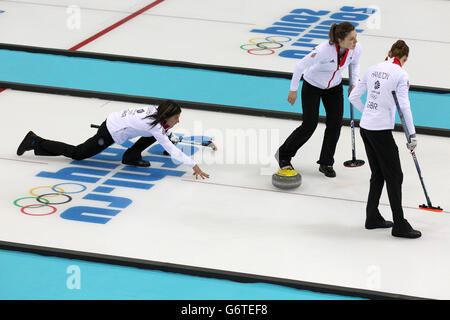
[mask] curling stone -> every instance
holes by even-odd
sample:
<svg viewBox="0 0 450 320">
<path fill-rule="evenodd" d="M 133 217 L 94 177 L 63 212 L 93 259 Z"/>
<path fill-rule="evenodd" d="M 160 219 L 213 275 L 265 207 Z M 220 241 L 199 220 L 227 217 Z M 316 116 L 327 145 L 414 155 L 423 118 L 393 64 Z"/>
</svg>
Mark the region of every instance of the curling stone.
<svg viewBox="0 0 450 320">
<path fill-rule="evenodd" d="M 301 185 L 302 179 L 301 174 L 295 171 L 296 170 L 285 169 L 281 169 L 272 175 L 272 184 L 276 187 L 280 188 L 281 189 L 291 189 L 299 187 Z"/>
</svg>

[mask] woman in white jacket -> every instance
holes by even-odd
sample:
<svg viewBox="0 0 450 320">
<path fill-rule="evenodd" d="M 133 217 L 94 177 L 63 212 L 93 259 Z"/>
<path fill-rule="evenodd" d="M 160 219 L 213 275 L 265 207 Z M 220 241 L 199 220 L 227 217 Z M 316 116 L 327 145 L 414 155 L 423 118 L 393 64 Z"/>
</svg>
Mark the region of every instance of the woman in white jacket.
<svg viewBox="0 0 450 320">
<path fill-rule="evenodd" d="M 349 21 L 331 25 L 329 32 L 329 40 L 320 44 L 310 53 L 297 63 L 292 77 L 288 101 L 292 106 L 296 101 L 299 84 L 303 74 L 303 83 L 301 95 L 303 114 L 303 120 L 302 125 L 295 129 L 277 151 L 276 157 L 281 169 L 293 169 L 291 160 L 297 152 L 310 138 L 318 125 L 320 100 L 322 100 L 326 113 L 326 128 L 319 159 L 316 163 L 320 164 L 319 171 L 323 173 L 328 177 L 336 177 L 333 167 L 335 150 L 340 135 L 343 113 L 343 105 L 342 70 L 351 64 L 352 75 L 349 93 L 359 78 L 361 47 L 357 41 L 355 28 Z"/>
<path fill-rule="evenodd" d="M 409 132 L 411 136 L 411 142 L 406 145 L 411 152 L 416 147 L 417 143 L 408 94 L 409 88 L 409 78 L 407 72 L 401 68 L 408 59 L 409 48 L 404 41 L 400 40 L 393 44 L 386 60 L 368 68 L 366 72 L 352 92 L 349 98 L 352 104 L 362 112 L 360 124 L 360 133 L 364 143 L 371 171 L 370 187 L 366 210 L 366 220 L 365 225 L 366 229 L 387 228 L 392 227 L 392 236 L 408 238 L 417 238 L 421 236 L 420 231 L 414 230 L 404 217 L 402 206 L 402 193 L 401 188 L 403 177 L 397 146 L 392 134 L 395 124 L 396 107 L 392 92 L 395 91 Z M 378 209 L 379 201 L 385 181 L 393 218 L 393 223 L 384 219 Z M 364 105 L 361 100 L 361 96 L 367 91 L 367 99 Z"/>
<path fill-rule="evenodd" d="M 209 175 L 203 172 L 195 162 L 174 145 L 170 139 L 171 133 L 170 129 L 178 123 L 180 118 L 181 110 L 180 106 L 175 102 L 168 100 L 162 103 L 158 106 L 149 105 L 111 113 L 101 125 L 95 135 L 87 140 L 83 143 L 75 146 L 61 142 L 44 139 L 38 136 L 31 131 L 27 134 L 19 146 L 17 151 L 17 155 L 22 155 L 25 151 L 34 150 L 35 155 L 50 156 L 57 156 L 62 155 L 77 160 L 89 158 L 99 153 L 114 143 L 121 144 L 130 139 L 140 136 L 134 145 L 125 151 L 122 160 L 123 164 L 145 167 L 151 166 L 149 162 L 142 159 L 141 154 L 144 150 L 157 140 L 162 146 L 172 157 L 193 169 L 195 177 L 209 178 Z"/>
</svg>

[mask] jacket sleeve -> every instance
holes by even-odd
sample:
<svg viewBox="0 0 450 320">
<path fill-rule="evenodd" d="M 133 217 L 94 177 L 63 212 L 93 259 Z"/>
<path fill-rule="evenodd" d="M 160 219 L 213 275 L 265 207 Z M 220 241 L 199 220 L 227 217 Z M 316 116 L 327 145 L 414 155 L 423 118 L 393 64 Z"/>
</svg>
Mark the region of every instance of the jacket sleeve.
<svg viewBox="0 0 450 320">
<path fill-rule="evenodd" d="M 171 142 L 166 134 L 163 134 L 161 128 L 157 125 L 151 129 L 151 131 L 153 135 L 158 142 L 170 155 L 172 157 L 176 160 L 192 168 L 197 164 L 192 160 L 192 159 L 179 149 Z"/>
<path fill-rule="evenodd" d="M 352 60 L 352 61 L 349 65 L 349 76 L 351 81 L 350 85 L 352 85 L 356 86 L 358 82 L 360 73 L 360 59 L 362 51 L 361 47 L 358 43 L 355 49 L 355 54 Z"/>
<path fill-rule="evenodd" d="M 363 111 L 365 104 L 362 102 L 361 97 L 367 90 L 367 71 L 361 79 L 360 79 L 356 85 L 356 87 L 352 90 L 350 94 L 349 99 L 353 106 L 355 106 L 359 111 L 363 112 Z"/>
<path fill-rule="evenodd" d="M 401 111 L 402 111 L 405 122 L 410 135 L 414 134 L 416 133 L 411 110 L 410 106 L 409 95 L 408 97 L 409 91 L 409 79 L 407 74 L 403 73 L 400 77 L 398 84 L 397 83 L 396 93 Z"/>
<path fill-rule="evenodd" d="M 291 91 L 297 91 L 298 89 L 300 80 L 303 74 L 306 70 L 307 69 L 313 65 L 319 62 L 323 55 L 320 44 L 314 48 L 314 50 L 304 57 L 299 61 L 297 63 L 295 67 L 291 81 L 290 88 Z"/>
</svg>

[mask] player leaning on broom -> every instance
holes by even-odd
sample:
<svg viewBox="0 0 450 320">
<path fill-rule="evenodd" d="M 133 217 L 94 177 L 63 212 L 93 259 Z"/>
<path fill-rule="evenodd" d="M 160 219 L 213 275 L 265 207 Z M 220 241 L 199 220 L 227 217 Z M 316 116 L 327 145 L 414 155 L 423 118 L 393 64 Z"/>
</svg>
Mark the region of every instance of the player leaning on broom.
<svg viewBox="0 0 450 320">
<path fill-rule="evenodd" d="M 412 238 L 417 238 L 421 237 L 421 232 L 413 229 L 404 216 L 402 206 L 402 187 L 403 176 L 399 156 L 398 149 L 392 134 L 395 123 L 396 106 L 392 92 L 395 91 L 398 97 L 399 107 L 404 117 L 411 140 L 406 147 L 412 152 L 416 147 L 417 143 L 408 94 L 409 88 L 409 78 L 407 72 L 402 67 L 408 59 L 409 48 L 404 41 L 398 39 L 392 46 L 385 61 L 379 63 L 369 68 L 351 93 L 349 99 L 352 104 L 362 112 L 360 124 L 360 133 L 364 143 L 371 171 L 370 187 L 366 209 L 366 220 L 365 225 L 366 229 L 387 228 L 392 227 L 392 235 L 397 237 Z M 393 218 L 393 223 L 384 219 L 378 209 L 379 201 L 385 181 Z M 366 103 L 362 104 L 361 97 L 366 92 L 368 93 Z"/>
</svg>

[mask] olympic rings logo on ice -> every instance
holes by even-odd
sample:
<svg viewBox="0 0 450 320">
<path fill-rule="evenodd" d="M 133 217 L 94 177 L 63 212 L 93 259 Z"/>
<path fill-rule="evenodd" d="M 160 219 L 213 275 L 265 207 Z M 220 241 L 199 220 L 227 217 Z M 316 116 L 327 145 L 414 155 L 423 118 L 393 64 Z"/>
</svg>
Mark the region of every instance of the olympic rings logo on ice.
<svg viewBox="0 0 450 320">
<path fill-rule="evenodd" d="M 73 194 L 80 193 L 86 190 L 88 188 L 82 184 L 76 183 L 60 183 L 52 186 L 39 186 L 31 189 L 29 192 L 32 196 L 22 197 L 17 199 L 13 202 L 15 206 L 19 207 L 21 212 L 24 214 L 32 216 L 46 216 L 55 213 L 58 209 L 54 206 L 64 204 L 70 202 L 73 198 L 68 194 Z M 81 190 L 70 191 L 66 191 L 59 186 L 64 185 L 74 185 L 81 186 Z M 32 209 L 45 208 L 50 208 L 49 212 L 39 213 L 34 213 L 28 212 Z M 45 192 L 41 194 L 37 194 L 36 191 L 39 189 L 48 189 L 54 192 Z M 29 201 L 25 199 L 34 199 L 39 203 L 25 204 L 23 202 Z M 56 198 L 58 197 L 62 197 L 65 198 L 57 201 L 52 201 L 47 198 Z"/>
<path fill-rule="evenodd" d="M 289 37 L 283 36 L 270 36 L 263 38 L 254 38 L 250 39 L 248 44 L 241 45 L 240 48 L 247 51 L 249 54 L 258 55 L 269 55 L 274 54 L 276 49 L 281 49 L 284 45 L 282 44 L 293 40 Z"/>
</svg>

